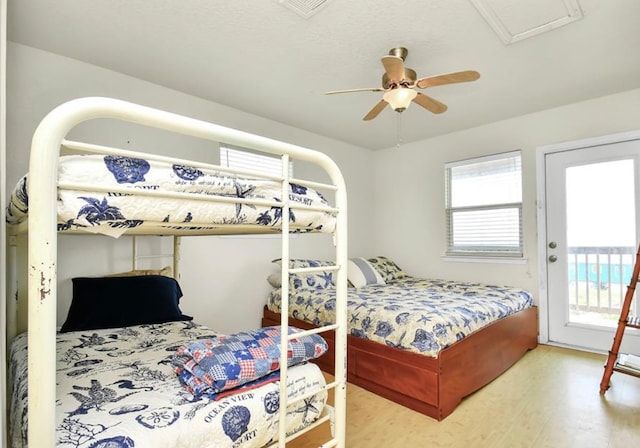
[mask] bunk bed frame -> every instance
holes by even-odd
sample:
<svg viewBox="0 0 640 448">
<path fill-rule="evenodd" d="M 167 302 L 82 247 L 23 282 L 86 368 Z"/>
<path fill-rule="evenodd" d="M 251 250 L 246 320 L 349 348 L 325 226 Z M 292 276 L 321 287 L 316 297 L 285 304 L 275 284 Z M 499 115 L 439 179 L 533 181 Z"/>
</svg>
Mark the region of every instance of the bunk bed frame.
<svg viewBox="0 0 640 448">
<path fill-rule="evenodd" d="M 61 147 L 90 152 L 145 158 L 182 164 L 197 164 L 191 161 L 181 160 L 67 140 L 66 136 L 78 123 L 97 118 L 107 118 L 125 121 L 186 135 L 247 148 L 280 156 L 282 161 L 282 202 L 270 204 L 256 200 L 207 196 L 206 200 L 213 201 L 282 206 L 282 216 L 289 216 L 289 209 L 305 207 L 288 200 L 289 182 L 335 191 L 335 204 L 331 211 L 336 217 L 334 236 L 336 259 L 335 266 L 321 268 L 335 271 L 337 289 L 337 318 L 334 324 L 304 334 L 330 332 L 335 335 L 334 349 L 335 380 L 326 385 L 325 389 L 334 391 L 334 405 L 314 425 L 331 420 L 333 437 L 323 447 L 345 447 L 346 403 L 346 337 L 347 237 L 346 192 L 344 180 L 337 165 L 324 153 L 182 116 L 114 99 L 93 97 L 73 100 L 56 108 L 45 117 L 34 134 L 30 156 L 29 205 L 28 225 L 10 226 L 12 236 L 28 230 L 28 385 L 29 394 L 28 415 L 28 443 L 30 447 L 51 448 L 55 446 L 56 375 L 55 362 L 56 345 L 57 255 L 57 190 L 72 187 L 58 184 L 58 160 Z M 331 180 L 330 185 L 289 178 L 288 167 L 290 158 L 313 163 L 323 169 Z M 287 351 L 282 349 L 281 364 L 279 434 L 276 446 L 283 447 L 299 433 L 287 437 L 285 426 L 287 405 L 292 403 L 287 396 Z M 282 236 L 282 265 L 283 293 L 287 294 L 289 272 L 314 270 L 309 268 L 297 270 L 288 268 L 290 221 L 285 219 L 279 225 Z M 242 234 L 265 233 L 264 227 L 255 225 L 218 226 L 216 230 L 202 230 L 198 234 Z M 151 230 L 143 225 L 133 229 L 126 234 L 149 234 L 178 235 L 187 234 L 175 229 Z M 283 326 L 281 345 L 288 342 L 287 318 L 276 324 Z M 216 170 L 221 166 L 199 164 Z M 15 320 L 15 316 L 7 316 L 7 320 Z M 242 175 L 257 173 L 241 172 Z"/>
</svg>

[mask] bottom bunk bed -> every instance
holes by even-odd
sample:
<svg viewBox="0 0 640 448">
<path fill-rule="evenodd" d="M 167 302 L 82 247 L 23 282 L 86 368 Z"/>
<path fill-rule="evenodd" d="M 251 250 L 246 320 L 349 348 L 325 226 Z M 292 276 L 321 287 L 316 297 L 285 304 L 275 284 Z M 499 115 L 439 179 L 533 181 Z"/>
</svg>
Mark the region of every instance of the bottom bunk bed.
<svg viewBox="0 0 640 448">
<path fill-rule="evenodd" d="M 57 333 L 56 447 L 64 448 L 89 448 L 262 447 L 274 442 L 278 437 L 279 386 L 277 376 L 273 375 L 218 394 L 213 398 L 202 396 L 197 398 L 179 382 L 172 359 L 179 347 L 197 341 L 218 339 L 222 336 L 189 320 L 126 327 Z M 290 401 L 305 396 L 302 401 L 289 405 L 287 411 L 287 433 L 293 433 L 331 419 L 331 408 L 326 405 L 327 395 L 325 379 L 317 365 L 305 362 L 288 368 L 287 390 Z M 25 332 L 14 339 L 10 353 L 10 376 L 12 386 L 10 424 L 11 448 L 27 447 L 27 340 Z"/>
<path fill-rule="evenodd" d="M 348 288 L 348 313 L 349 323 L 347 371 L 348 381 L 395 402 L 439 420 L 449 416 L 464 398 L 491 382 L 519 360 L 526 352 L 538 346 L 538 313 L 529 293 L 517 289 L 478 284 L 419 279 L 407 275 L 385 257 L 370 258 L 371 266 L 380 270 L 374 275 L 377 283 Z M 308 329 L 319 325 L 332 311 L 335 292 L 332 285 L 322 284 L 311 278 L 296 278 L 291 276 L 290 325 Z M 262 326 L 280 322 L 280 290 L 276 287 L 271 293 L 262 318 Z M 333 373 L 332 356 L 314 361 L 326 372 Z M 325 334 L 331 353 L 333 342 L 331 334 Z"/>
</svg>

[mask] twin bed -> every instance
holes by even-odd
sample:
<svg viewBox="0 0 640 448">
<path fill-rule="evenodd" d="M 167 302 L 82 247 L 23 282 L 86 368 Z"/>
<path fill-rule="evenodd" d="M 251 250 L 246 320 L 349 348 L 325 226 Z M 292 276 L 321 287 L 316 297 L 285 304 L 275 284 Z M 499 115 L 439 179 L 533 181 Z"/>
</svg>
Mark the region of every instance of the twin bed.
<svg viewBox="0 0 640 448">
<path fill-rule="evenodd" d="M 239 447 L 286 446 L 287 441 L 320 424 L 331 423 L 332 436 L 323 446 L 345 447 L 346 401 L 346 352 L 346 295 L 347 225 L 344 179 L 334 162 L 323 153 L 150 108 L 108 98 L 82 98 L 61 105 L 46 116 L 34 134 L 30 157 L 29 176 L 18 184 L 8 209 L 9 235 L 28 234 L 28 332 L 15 337 L 10 353 L 11 401 L 10 425 L 13 446 L 95 448 L 134 447 Z M 223 336 L 192 321 L 179 310 L 180 287 L 161 275 L 74 279 L 73 300 L 61 333 L 56 325 L 57 232 L 117 235 L 200 235 L 281 233 L 283 261 L 289 259 L 289 233 L 320 232 L 334 234 L 335 261 L 329 269 L 338 288 L 336 321 L 320 329 L 301 331 L 291 328 L 285 318 L 273 327 Z M 147 154 L 66 139 L 70 131 L 83 122 L 98 118 L 115 119 L 280 156 L 283 175 L 271 176 L 192 161 Z M 327 384 L 317 365 L 305 362 L 324 351 L 302 341 L 316 340 L 329 331 L 337 335 L 334 363 L 338 366 L 335 380 Z M 331 181 L 323 183 L 288 177 L 289 160 L 309 161 L 323 170 Z M 82 154 L 60 159 L 61 147 Z M 329 191 L 335 198 L 331 206 L 318 191 Z M 14 303 L 10 303 L 8 321 L 16 320 Z M 283 264 L 283 279 L 293 271 Z M 331 407 L 326 403 L 329 391 L 333 396 Z M 215 387 L 199 388 L 204 382 Z"/>
<path fill-rule="evenodd" d="M 244 447 L 262 447 L 273 441 L 278 428 L 279 386 L 274 382 L 225 394 L 215 400 L 194 398 L 177 380 L 170 358 L 180 345 L 196 340 L 220 336 L 204 326 L 185 321 L 107 329 L 61 333 L 57 338 L 57 360 L 56 447 L 150 447 L 154 448 L 239 446 Z M 308 363 L 290 367 L 288 374 L 287 395 L 291 400 L 305 396 L 304 401 L 288 405 L 286 432 L 294 433 L 316 422 L 326 414 L 327 394 L 324 377 L 316 365 Z M 10 357 L 11 377 L 15 378 L 11 407 L 13 411 L 11 426 L 13 448 L 25 446 L 28 425 L 27 386 L 27 338 L 24 332 L 14 340 Z"/>
</svg>

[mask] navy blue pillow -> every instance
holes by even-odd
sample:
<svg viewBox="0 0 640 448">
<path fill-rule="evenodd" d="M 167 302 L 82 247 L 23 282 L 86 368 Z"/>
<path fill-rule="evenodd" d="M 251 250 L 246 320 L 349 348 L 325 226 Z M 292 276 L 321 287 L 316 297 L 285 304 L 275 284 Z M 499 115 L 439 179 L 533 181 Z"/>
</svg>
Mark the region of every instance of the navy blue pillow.
<svg viewBox="0 0 640 448">
<path fill-rule="evenodd" d="M 73 278 L 73 298 L 66 320 L 60 332 L 80 331 L 96 329 L 122 327 L 145 324 L 154 324 L 175 321 L 193 320 L 193 318 L 182 313 L 179 307 L 179 300 L 182 296 L 182 292 L 178 283 L 175 279 L 160 275 L 145 275 L 126 277 L 101 277 L 93 278 L 83 277 Z"/>
</svg>

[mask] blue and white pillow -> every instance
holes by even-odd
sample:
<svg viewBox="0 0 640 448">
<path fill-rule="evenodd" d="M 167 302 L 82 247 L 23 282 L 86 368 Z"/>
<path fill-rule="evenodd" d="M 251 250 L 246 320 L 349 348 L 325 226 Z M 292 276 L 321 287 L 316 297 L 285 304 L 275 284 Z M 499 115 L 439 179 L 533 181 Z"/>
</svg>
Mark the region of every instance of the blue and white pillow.
<svg viewBox="0 0 640 448">
<path fill-rule="evenodd" d="M 351 258 L 348 262 L 348 280 L 357 288 L 369 285 L 383 285 L 387 283 L 380 274 L 368 260 L 364 258 Z"/>
<path fill-rule="evenodd" d="M 289 281 L 289 286 L 292 290 L 303 289 L 311 289 L 313 290 L 335 288 L 336 286 L 334 272 L 333 270 L 319 271 L 303 273 L 290 274 Z M 335 262 L 326 260 L 304 259 L 290 259 L 290 268 L 306 268 L 311 267 L 334 266 Z M 281 266 L 281 259 L 271 261 Z"/>
<path fill-rule="evenodd" d="M 404 278 L 408 276 L 395 262 L 388 258 L 384 256 L 379 256 L 375 257 L 366 259 L 372 267 L 380 274 L 386 284 L 392 283 L 397 280 Z"/>
</svg>

